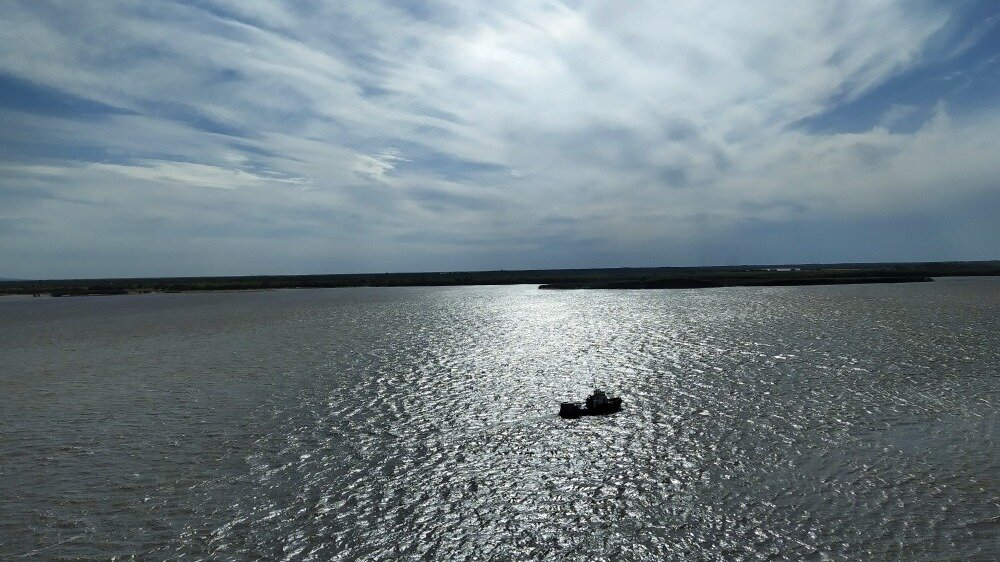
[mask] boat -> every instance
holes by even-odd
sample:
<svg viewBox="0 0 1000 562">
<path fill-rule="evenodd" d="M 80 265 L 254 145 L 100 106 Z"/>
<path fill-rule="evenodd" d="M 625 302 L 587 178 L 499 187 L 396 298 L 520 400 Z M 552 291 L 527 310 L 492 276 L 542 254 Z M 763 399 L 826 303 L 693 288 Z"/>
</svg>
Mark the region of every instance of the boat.
<svg viewBox="0 0 1000 562">
<path fill-rule="evenodd" d="M 574 419 L 582 416 L 597 415 L 606 415 L 615 413 L 621 410 L 621 405 L 622 401 L 620 397 L 608 397 L 606 393 L 599 389 L 595 389 L 592 395 L 586 399 L 585 403 L 571 402 L 565 402 L 561 403 L 559 414 L 561 418 Z"/>
</svg>

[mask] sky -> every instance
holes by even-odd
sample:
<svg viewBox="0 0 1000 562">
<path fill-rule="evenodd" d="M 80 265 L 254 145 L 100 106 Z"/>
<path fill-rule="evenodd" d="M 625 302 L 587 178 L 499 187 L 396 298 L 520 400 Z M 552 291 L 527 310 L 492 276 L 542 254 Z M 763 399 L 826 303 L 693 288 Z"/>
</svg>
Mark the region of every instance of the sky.
<svg viewBox="0 0 1000 562">
<path fill-rule="evenodd" d="M 998 259 L 1000 243 L 1000 3 L 990 0 L 676 2 L 591 0 L 478 2 L 467 0 L 328 2 L 250 0 L 134 1 L 5 1 L 0 30 L 0 278 L 45 278 L 275 274 Z"/>
</svg>

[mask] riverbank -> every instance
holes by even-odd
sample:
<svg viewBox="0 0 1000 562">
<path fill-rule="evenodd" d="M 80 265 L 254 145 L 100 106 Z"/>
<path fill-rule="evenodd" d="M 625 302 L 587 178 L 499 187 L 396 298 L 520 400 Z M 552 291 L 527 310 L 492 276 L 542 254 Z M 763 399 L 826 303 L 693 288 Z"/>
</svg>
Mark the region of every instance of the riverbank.
<svg viewBox="0 0 1000 562">
<path fill-rule="evenodd" d="M 79 296 L 166 292 L 255 290 L 287 288 L 387 287 L 536 284 L 545 289 L 655 289 L 754 286 L 827 285 L 833 284 L 925 282 L 934 277 L 1000 275 L 1000 261 L 948 262 L 801 264 L 696 267 L 626 268 L 457 272 L 439 272 L 266 276 L 21 280 L 0 282 L 0 295 Z"/>
<path fill-rule="evenodd" d="M 562 289 L 566 290 L 583 289 L 672 289 L 711 288 L 745 286 L 795 286 L 818 285 L 932 282 L 934 278 L 919 276 L 861 276 L 859 277 L 836 277 L 769 279 L 750 278 L 746 279 L 701 279 L 697 278 L 652 280 L 646 281 L 621 281 L 550 284 L 541 285 L 538 289 Z"/>
</svg>

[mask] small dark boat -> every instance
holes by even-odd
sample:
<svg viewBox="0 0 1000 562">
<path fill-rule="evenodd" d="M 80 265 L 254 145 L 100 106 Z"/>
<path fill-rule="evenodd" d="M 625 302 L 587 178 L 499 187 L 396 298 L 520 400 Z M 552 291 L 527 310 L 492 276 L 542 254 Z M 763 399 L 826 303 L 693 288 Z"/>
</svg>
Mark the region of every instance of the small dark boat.
<svg viewBox="0 0 1000 562">
<path fill-rule="evenodd" d="M 608 397 L 601 389 L 595 389 L 594 393 L 586 399 L 585 404 L 573 402 L 565 402 L 561 404 L 559 413 L 560 417 L 571 419 L 591 415 L 607 415 L 620 411 L 622 401 L 620 397 Z"/>
</svg>

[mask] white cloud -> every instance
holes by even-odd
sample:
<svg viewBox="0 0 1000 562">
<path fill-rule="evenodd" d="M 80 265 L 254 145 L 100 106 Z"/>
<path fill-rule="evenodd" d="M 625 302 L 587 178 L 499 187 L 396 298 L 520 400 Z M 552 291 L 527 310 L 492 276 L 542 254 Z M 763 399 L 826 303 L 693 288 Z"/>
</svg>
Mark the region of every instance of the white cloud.
<svg viewBox="0 0 1000 562">
<path fill-rule="evenodd" d="M 902 121 L 915 115 L 919 109 L 916 105 L 900 104 L 890 104 L 889 109 L 883 114 L 879 121 L 880 125 L 887 128 L 891 128 L 898 124 Z"/>
<path fill-rule="evenodd" d="M 389 183 L 388 172 L 394 170 L 397 162 L 406 160 L 397 149 L 391 148 L 386 148 L 372 156 L 357 154 L 355 158 L 353 169 L 355 173 L 364 178 L 370 180 L 383 183 Z"/>
</svg>

